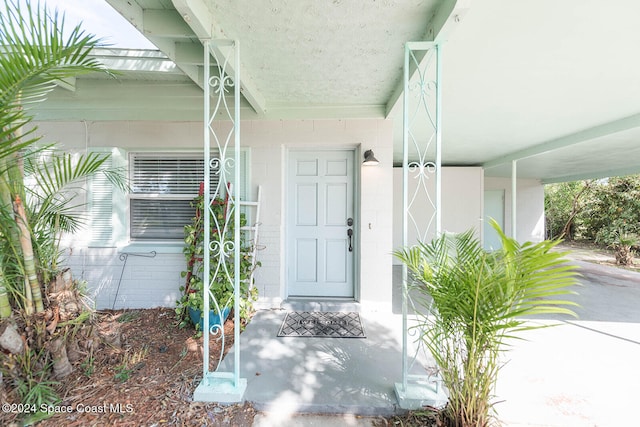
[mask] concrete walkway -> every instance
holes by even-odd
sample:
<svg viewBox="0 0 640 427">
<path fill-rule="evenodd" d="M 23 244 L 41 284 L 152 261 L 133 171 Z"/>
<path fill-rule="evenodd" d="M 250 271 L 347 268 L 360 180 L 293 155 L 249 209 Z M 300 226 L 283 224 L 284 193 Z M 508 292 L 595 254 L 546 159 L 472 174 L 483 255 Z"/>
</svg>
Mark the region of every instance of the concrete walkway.
<svg viewBox="0 0 640 427">
<path fill-rule="evenodd" d="M 286 313 L 286 310 L 264 310 L 258 312 L 241 336 L 241 377 L 247 378 L 246 400 L 252 403 L 257 410 L 266 412 L 256 418 L 255 426 L 326 425 L 329 419 L 339 420 L 339 425 L 370 425 L 370 419 L 361 416 L 389 415 L 402 412 L 398 407 L 393 384 L 401 380 L 402 361 L 401 356 L 401 317 L 397 315 L 360 312 L 366 338 L 310 338 L 276 337 Z M 333 418 L 321 417 L 322 423 L 316 425 L 313 416 L 295 417 L 300 413 L 341 415 Z M 222 370 L 231 369 L 233 356 L 230 352 L 223 362 Z M 303 424 L 295 424 L 294 420 L 299 420 Z"/>
<path fill-rule="evenodd" d="M 526 340 L 514 342 L 511 351 L 507 353 L 497 386 L 498 418 L 508 427 L 595 427 L 637 425 L 637 417 L 634 410 L 640 389 L 640 274 L 577 260 L 582 276 L 575 300 L 582 306 L 576 310 L 580 318 L 531 318 L 532 323 L 540 325 L 556 324 L 560 326 L 529 331 L 522 335 Z M 277 338 L 277 333 L 285 314 L 284 310 L 259 312 L 241 336 L 241 376 L 249 380 L 245 398 L 262 412 L 255 419 L 254 426 L 370 426 L 376 415 L 388 415 L 399 411 L 392 386 L 401 378 L 401 318 L 398 314 L 361 313 L 367 339 Z M 230 353 L 224 363 L 234 360 Z"/>
<path fill-rule="evenodd" d="M 554 327 L 529 331 L 522 335 L 527 341 L 516 342 L 507 356 L 509 361 L 501 371 L 497 389 L 498 400 L 505 400 L 497 406 L 499 418 L 508 426 L 584 427 L 627 426 L 640 424 L 635 408 L 640 391 L 640 301 L 640 274 L 584 261 L 575 261 L 580 267 L 581 279 L 574 300 L 582 306 L 576 310 L 578 318 L 559 317 L 531 320 L 538 324 L 560 324 Z M 577 254 L 576 258 L 585 258 Z"/>
</svg>

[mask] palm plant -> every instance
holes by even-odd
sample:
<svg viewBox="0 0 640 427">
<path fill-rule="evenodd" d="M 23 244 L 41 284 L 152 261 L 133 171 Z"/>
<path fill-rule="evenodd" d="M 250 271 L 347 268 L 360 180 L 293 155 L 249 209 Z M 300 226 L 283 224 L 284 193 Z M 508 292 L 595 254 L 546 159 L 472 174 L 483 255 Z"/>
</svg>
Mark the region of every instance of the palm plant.
<svg viewBox="0 0 640 427">
<path fill-rule="evenodd" d="M 6 241 L 0 261 L 0 315 L 4 319 L 11 313 L 8 295 L 10 290 L 18 297 L 18 302 L 27 313 L 33 308 L 37 311 L 43 310 L 37 269 L 41 262 L 37 259 L 38 251 L 34 247 L 33 233 L 36 228 L 31 221 L 45 218 L 46 209 L 37 213 L 31 211 L 25 204 L 29 197 L 25 194 L 24 175 L 24 150 L 35 145 L 41 138 L 35 134 L 36 128 L 27 126 L 34 119 L 28 108 L 45 99 L 58 81 L 86 73 L 105 70 L 103 65 L 89 55 L 91 49 L 99 44 L 99 39 L 87 34 L 77 25 L 67 36 L 64 27 L 64 16 L 60 16 L 57 11 L 49 12 L 38 3 L 34 9 L 28 1 L 7 0 L 0 16 L 0 102 L 0 214 L 5 220 L 0 233 Z M 54 178 L 65 177 L 70 175 L 61 175 Z M 13 280 L 21 276 L 24 280 Z"/>
<path fill-rule="evenodd" d="M 634 264 L 633 257 L 633 247 L 637 245 L 640 240 L 637 235 L 631 233 L 627 233 L 616 231 L 613 234 L 611 246 L 614 248 L 614 256 L 618 265 L 629 266 Z"/>
<path fill-rule="evenodd" d="M 456 235 L 444 235 L 427 244 L 423 243 L 393 253 L 407 266 L 426 312 L 421 315 L 419 325 L 422 340 L 435 360 L 444 384 L 449 393 L 449 402 L 442 415 L 446 426 L 465 427 L 483 427 L 489 425 L 493 416 L 493 394 L 500 367 L 500 355 L 506 350 L 509 340 L 520 332 L 535 327 L 525 321 L 526 316 L 551 313 L 574 315 L 568 306 L 576 304 L 560 298 L 572 292 L 568 288 L 575 283 L 575 267 L 565 263 L 564 254 L 550 250 L 560 241 L 545 241 L 535 244 L 529 243 L 521 244 L 505 235 L 497 224 L 492 222 L 502 241 L 502 249 L 493 253 L 485 251 L 480 242 L 471 231 Z"/>
<path fill-rule="evenodd" d="M 111 155 L 96 153 L 76 154 L 64 153 L 48 150 L 41 150 L 36 154 L 25 157 L 25 174 L 33 184 L 26 189 L 31 214 L 29 218 L 32 228 L 32 236 L 37 253 L 43 281 L 48 282 L 50 278 L 49 272 L 54 273 L 58 270 L 58 263 L 60 255 L 60 241 L 63 233 L 76 233 L 84 224 L 85 217 L 82 213 L 83 204 L 75 202 L 86 179 L 97 174 L 104 174 L 114 186 L 126 191 L 126 185 L 121 169 L 106 168 L 105 163 Z"/>
</svg>

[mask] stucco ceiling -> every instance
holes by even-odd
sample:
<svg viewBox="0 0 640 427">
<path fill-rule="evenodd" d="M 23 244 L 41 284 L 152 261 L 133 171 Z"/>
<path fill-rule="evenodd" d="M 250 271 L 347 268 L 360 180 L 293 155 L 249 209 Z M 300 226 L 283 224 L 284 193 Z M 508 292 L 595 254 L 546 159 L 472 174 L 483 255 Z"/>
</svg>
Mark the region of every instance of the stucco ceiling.
<svg viewBox="0 0 640 427">
<path fill-rule="evenodd" d="M 549 180 L 623 173 L 640 172 L 640 59 L 634 52 L 640 44 L 640 30 L 636 19 L 640 14 L 640 2 L 629 0 L 534 0 L 474 0 L 462 23 L 450 36 L 443 50 L 443 129 L 445 142 L 443 156 L 453 162 L 467 163 L 469 159 L 496 166 L 487 173 L 507 175 L 511 168 L 511 164 L 498 164 L 497 159 L 508 160 L 537 153 L 518 162 L 518 175 L 540 177 Z"/>
<path fill-rule="evenodd" d="M 518 176 L 553 181 L 640 172 L 640 60 L 636 52 L 640 42 L 640 3 L 636 0 L 414 0 L 106 0 L 176 64 L 174 68 L 164 63 L 162 72 L 165 80 L 183 80 L 193 86 L 202 85 L 202 48 L 199 38 L 229 38 L 239 40 L 241 51 L 241 83 L 245 100 L 242 114 L 245 119 L 388 117 L 396 123 L 394 161 L 400 161 L 402 140 L 400 97 L 404 43 L 408 41 L 442 40 L 443 162 L 450 165 L 484 165 L 489 176 L 510 176 L 512 160 L 517 160 Z M 129 79 L 149 79 L 152 74 L 129 74 Z"/>
</svg>

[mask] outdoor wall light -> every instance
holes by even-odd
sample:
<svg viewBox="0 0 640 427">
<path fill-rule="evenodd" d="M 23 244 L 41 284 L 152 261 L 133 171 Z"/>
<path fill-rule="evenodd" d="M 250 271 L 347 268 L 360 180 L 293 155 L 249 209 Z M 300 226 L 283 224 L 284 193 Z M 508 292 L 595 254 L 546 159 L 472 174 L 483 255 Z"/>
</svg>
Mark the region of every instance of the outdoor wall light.
<svg viewBox="0 0 640 427">
<path fill-rule="evenodd" d="M 378 165 L 379 161 L 374 157 L 374 154 L 372 150 L 366 150 L 364 154 L 364 158 L 363 165 L 369 166 Z"/>
</svg>

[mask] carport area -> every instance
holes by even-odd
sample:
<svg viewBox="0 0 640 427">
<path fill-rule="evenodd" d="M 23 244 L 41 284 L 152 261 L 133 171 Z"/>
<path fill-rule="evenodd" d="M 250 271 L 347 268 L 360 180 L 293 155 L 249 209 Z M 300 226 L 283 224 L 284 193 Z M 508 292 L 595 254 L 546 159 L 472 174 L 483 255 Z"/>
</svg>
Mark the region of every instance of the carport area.
<svg viewBox="0 0 640 427">
<path fill-rule="evenodd" d="M 580 267 L 581 276 L 575 299 L 581 306 L 576 311 L 579 317 L 575 319 L 562 317 L 531 320 L 539 324 L 558 324 L 559 326 L 530 331 L 522 335 L 527 341 L 516 342 L 508 356 L 509 361 L 501 371 L 497 392 L 498 401 L 505 400 L 497 406 L 499 417 L 507 426 L 556 426 L 560 427 L 637 425 L 637 397 L 640 393 L 640 309 L 640 273 L 602 265 L 579 259 L 575 261 Z"/>
<path fill-rule="evenodd" d="M 500 373 L 496 395 L 498 417 L 505 427 L 612 427 L 636 425 L 635 404 L 640 391 L 640 310 L 640 273 L 602 265 L 580 259 L 580 253 L 571 253 L 570 258 L 579 265 L 581 277 L 574 300 L 581 305 L 576 310 L 579 318 L 551 317 L 531 319 L 533 324 L 557 326 L 529 331 L 520 336 L 525 339 L 515 341 L 511 350 L 505 354 L 505 364 Z M 371 425 L 376 416 L 399 412 L 392 384 L 400 379 L 400 316 L 396 314 L 379 317 L 380 313 L 362 313 L 367 339 L 301 338 L 277 338 L 277 332 L 285 312 L 281 311 L 261 311 L 248 326 L 241 339 L 243 357 L 241 374 L 249 380 L 246 398 L 264 413 L 257 418 L 256 425 L 325 425 L 331 421 L 347 425 L 345 414 L 365 415 L 352 425 Z M 313 417 L 301 416 L 297 413 L 322 413 Z M 586 258 L 595 260 L 591 252 Z M 224 363 L 233 359 L 228 355 Z"/>
</svg>

